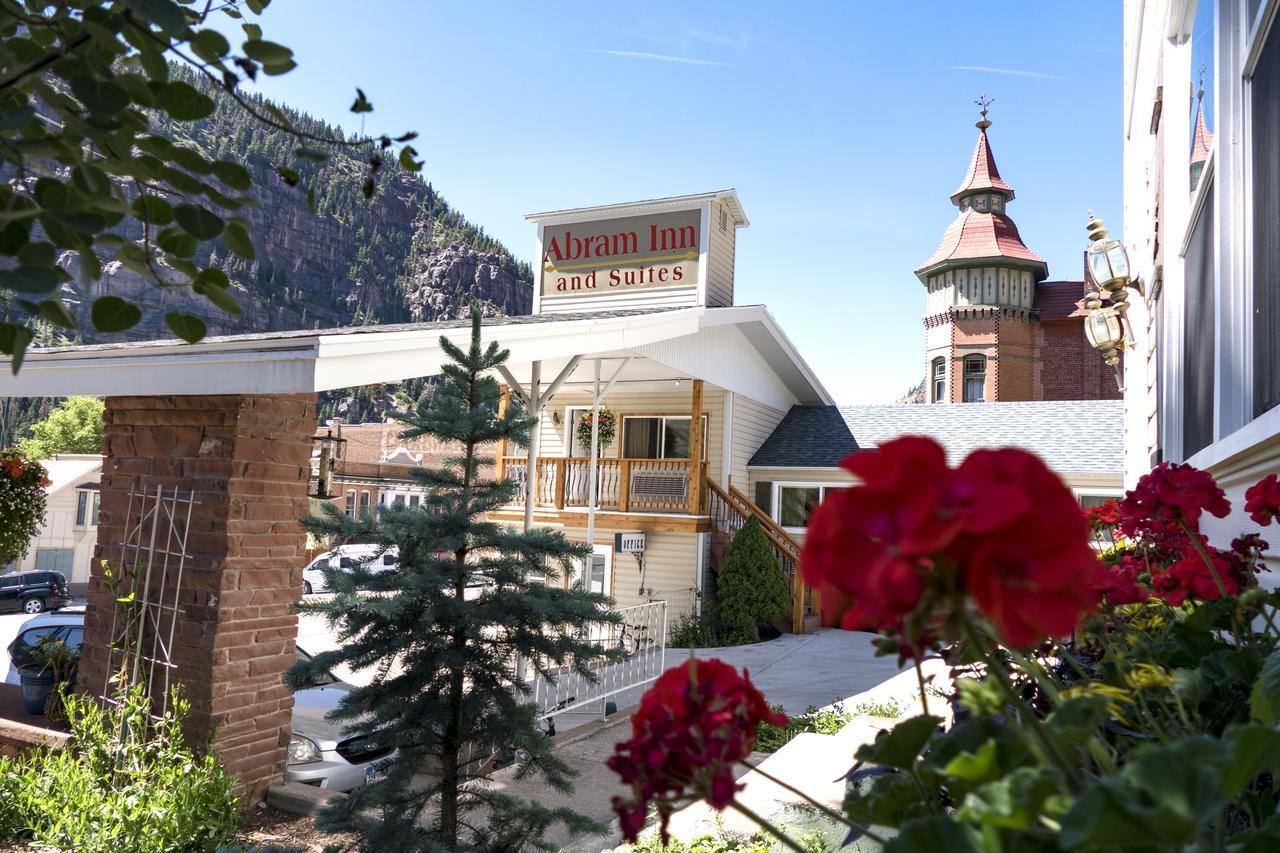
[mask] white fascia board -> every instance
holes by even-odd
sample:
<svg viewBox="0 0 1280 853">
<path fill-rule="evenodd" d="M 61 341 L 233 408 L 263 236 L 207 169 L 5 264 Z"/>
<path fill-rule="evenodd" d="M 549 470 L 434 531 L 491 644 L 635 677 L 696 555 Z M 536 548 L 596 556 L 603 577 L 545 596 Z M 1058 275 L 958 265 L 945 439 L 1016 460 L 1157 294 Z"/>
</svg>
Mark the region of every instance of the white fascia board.
<svg viewBox="0 0 1280 853">
<path fill-rule="evenodd" d="M 299 337 L 278 341 L 224 341 L 193 345 L 176 342 L 159 342 L 153 346 L 81 349 L 29 355 L 17 377 L 11 374 L 8 360 L 0 360 L 0 397 L 21 397 L 82 395 L 101 396 L 294 393 L 313 389 L 317 348 L 316 338 Z"/>
<path fill-rule="evenodd" d="M 749 329 L 750 324 L 757 324 L 768 336 L 776 347 L 778 352 L 767 352 L 768 348 L 760 349 L 761 354 L 786 382 L 793 385 L 797 380 L 807 386 L 806 393 L 796 393 L 797 398 L 803 403 L 834 405 L 834 400 L 766 307 L 761 305 L 718 308 L 711 311 L 707 325 L 732 324 L 739 326 L 750 339 L 756 337 Z"/>
<path fill-rule="evenodd" d="M 589 207 L 565 209 L 528 214 L 524 217 L 527 221 L 544 225 L 555 225 L 617 218 L 629 216 L 696 208 L 715 200 L 726 199 L 735 213 L 735 226 L 740 228 L 750 225 L 734 188 L 712 192 Z"/>
</svg>

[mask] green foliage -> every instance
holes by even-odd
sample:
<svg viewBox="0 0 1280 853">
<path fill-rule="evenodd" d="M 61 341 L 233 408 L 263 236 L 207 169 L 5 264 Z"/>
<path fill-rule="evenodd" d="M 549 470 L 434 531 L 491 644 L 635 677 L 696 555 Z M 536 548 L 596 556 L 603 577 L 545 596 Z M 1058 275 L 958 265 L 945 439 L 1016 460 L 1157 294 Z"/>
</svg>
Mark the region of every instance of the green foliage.
<svg viewBox="0 0 1280 853">
<path fill-rule="evenodd" d="M 0 449 L 0 566 L 25 556 L 32 539 L 43 526 L 46 509 L 46 489 L 49 484 L 46 470 L 39 462 L 28 459 L 19 451 Z"/>
<path fill-rule="evenodd" d="M 695 648 L 701 649 L 721 647 L 732 644 L 716 628 L 711 620 L 694 612 L 690 612 L 682 617 L 671 629 L 668 636 L 668 645 L 672 648 L 686 649 Z"/>
<path fill-rule="evenodd" d="M 819 709 L 814 706 L 809 706 L 804 713 L 791 717 L 787 726 L 781 727 L 763 723 L 757 729 L 756 751 L 768 753 L 776 752 L 798 735 L 804 733 L 814 733 L 832 735 L 840 731 L 850 720 L 850 715 L 844 711 L 842 705 L 838 703 L 827 709 Z M 784 713 L 782 706 L 771 706 L 774 711 Z"/>
<path fill-rule="evenodd" d="M 505 793 L 490 784 L 494 757 L 515 756 L 517 776 L 538 775 L 555 791 L 571 791 L 572 770 L 551 751 L 551 743 L 535 722 L 535 707 L 515 688 L 517 656 L 548 674 L 571 670 L 590 678 L 589 664 L 611 654 L 589 639 L 588 625 L 618 622 L 607 597 L 577 588 L 566 590 L 554 580 L 590 552 L 549 528 L 523 530 L 486 520 L 485 514 L 515 498 L 514 482 L 480 480 L 479 471 L 493 462 L 485 453 L 501 438 L 524 445 L 534 420 L 512 410 L 500 418 L 495 411 L 500 392 L 491 372 L 508 357 L 495 345 L 481 346 L 479 312 L 474 314 L 471 346 L 463 351 L 442 337 L 441 344 L 450 357 L 436 391 L 413 411 L 400 414 L 407 439 L 429 433 L 457 448 L 442 469 L 413 472 L 427 493 L 420 507 L 386 507 L 377 518 L 348 519 L 326 504 L 326 516 L 302 522 L 316 534 L 358 537 L 400 550 L 398 572 L 374 574 L 364 566 L 328 574 L 332 600 L 302 603 L 300 610 L 325 616 L 337 629 L 342 646 L 295 665 L 287 680 L 298 686 L 339 664 L 381 667 L 373 682 L 349 692 L 332 717 L 358 733 L 397 749 L 385 778 L 356 791 L 347 803 L 322 815 L 324 827 L 362 831 L 370 849 L 404 850 L 507 849 L 538 845 L 549 826 L 563 822 L 572 833 L 603 828 L 565 808 L 546 807 Z M 424 767 L 432 771 L 429 781 L 418 775 Z"/>
<path fill-rule="evenodd" d="M 15 759 L 0 757 L 0 840 L 7 844 L 27 842 L 90 853 L 114 853 L 125 850 L 146 853 L 217 849 L 232 840 L 240 821 L 234 781 L 212 756 L 195 754 L 183 744 L 182 724 L 190 705 L 175 692 L 167 715 L 153 720 L 151 703 L 140 687 L 115 695 L 116 704 L 104 707 L 86 696 L 65 698 L 72 738 L 67 750 L 37 749 Z"/>
<path fill-rule="evenodd" d="M 18 450 L 33 459 L 47 459 L 58 453 L 99 454 L 103 452 L 104 429 L 103 420 L 104 405 L 102 401 L 94 397 L 74 396 L 66 399 L 44 418 L 30 427 L 31 437 L 24 439 L 18 443 Z"/>
<path fill-rule="evenodd" d="M 729 638 L 738 643 L 758 642 L 760 638 L 759 628 L 763 624 L 788 617 L 791 605 L 788 584 L 764 531 L 755 516 L 748 518 L 733 540 L 717 579 L 717 618 L 728 625 Z"/>
<path fill-rule="evenodd" d="M 194 4 L 163 0 L 82 0 L 58 5 L 4 1 L 0 21 L 0 161 L 7 175 L 0 187 L 0 253 L 10 260 L 0 271 L 0 301 L 7 319 L 0 323 L 0 352 L 11 355 L 17 373 L 37 319 L 72 330 L 78 322 L 62 301 L 62 286 L 74 278 L 59 262 L 64 253 L 74 253 L 80 288 L 100 279 L 104 263 L 115 260 L 161 287 L 185 286 L 222 310 L 235 312 L 239 306 L 224 283 L 194 260 L 201 247 L 220 237 L 228 252 L 253 260 L 246 209 L 260 206 L 252 190 L 266 185 L 232 157 L 191 144 L 182 134 L 157 135 L 160 124 L 182 127 L 210 118 L 220 108 L 214 90 L 256 125 L 283 133 L 293 144 L 292 165 L 279 165 L 273 175 L 292 187 L 302 182 L 306 164 L 326 160 L 336 148 L 357 151 L 367 168 L 361 191 L 367 199 L 377 190 L 377 176 L 386 161 L 413 172 L 421 167 L 408 143 L 415 134 L 373 139 L 314 134 L 268 102 L 243 95 L 236 86 L 245 79 L 286 73 L 295 66 L 290 49 L 262 38 L 261 25 L 244 21 L 245 13 L 260 14 L 267 0 L 235 4 Z M 90 316 L 100 332 L 119 333 L 142 317 L 113 301 L 93 306 Z M 167 323 L 184 340 L 199 339 L 204 325 L 185 315 L 171 311 Z M 214 15 L 240 21 L 244 38 L 237 49 L 212 26 Z M 362 93 L 353 109 L 365 113 L 372 107 Z M 130 225 L 140 226 L 140 240 L 121 236 Z"/>
</svg>

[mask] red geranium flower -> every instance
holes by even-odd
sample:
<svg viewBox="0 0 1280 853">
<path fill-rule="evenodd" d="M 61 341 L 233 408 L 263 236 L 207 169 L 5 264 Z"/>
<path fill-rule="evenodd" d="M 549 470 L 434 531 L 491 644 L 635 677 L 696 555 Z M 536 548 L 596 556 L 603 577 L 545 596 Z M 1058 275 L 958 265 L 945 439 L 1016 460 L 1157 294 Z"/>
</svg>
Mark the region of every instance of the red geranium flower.
<svg viewBox="0 0 1280 853">
<path fill-rule="evenodd" d="M 1202 511 L 1223 519 L 1230 511 L 1230 504 L 1210 474 L 1185 464 L 1165 462 L 1158 465 L 1142 477 L 1120 503 L 1120 531 L 1129 538 L 1154 540 L 1183 533 L 1183 526 L 1192 531 L 1197 531 Z"/>
<path fill-rule="evenodd" d="M 1246 502 L 1245 509 L 1257 524 L 1265 526 L 1270 524 L 1273 519 L 1280 518 L 1280 477 L 1273 473 L 1264 478 L 1248 489 L 1245 493 Z"/>
<path fill-rule="evenodd" d="M 606 763 L 632 790 L 632 798 L 614 797 L 612 804 L 626 840 L 634 841 L 643 828 L 649 803 L 655 803 L 661 817 L 661 832 L 665 844 L 670 814 L 690 795 L 705 798 L 715 809 L 724 810 L 741 786 L 734 783 L 733 766 L 749 756 L 755 744 L 757 727 L 762 722 L 785 727 L 788 718 L 771 710 L 744 670 L 742 675 L 721 660 L 690 661 L 663 674 L 643 696 L 638 710 L 632 716 L 632 739 L 618 745 Z"/>
<path fill-rule="evenodd" d="M 1047 636 L 1070 634 L 1082 614 L 1096 606 L 1098 599 L 1096 584 L 1102 576 L 1102 566 L 1089 544 L 1087 523 L 1071 490 L 1035 455 L 1015 447 L 996 450 L 977 450 L 968 456 L 957 472 L 977 494 L 1018 494 L 1018 512 L 1010 515 L 1008 504 L 996 512 L 1003 522 L 994 527 L 985 515 L 985 504 L 976 505 L 971 533 L 961 538 L 951 550 L 960 565 L 964 581 L 983 613 L 996 625 L 1004 642 L 1017 646 L 1033 645 Z"/>
<path fill-rule="evenodd" d="M 1119 502 L 1115 499 L 1111 499 L 1098 506 L 1089 508 L 1085 512 L 1087 522 L 1095 529 L 1103 529 L 1115 526 L 1121 521 Z"/>
</svg>

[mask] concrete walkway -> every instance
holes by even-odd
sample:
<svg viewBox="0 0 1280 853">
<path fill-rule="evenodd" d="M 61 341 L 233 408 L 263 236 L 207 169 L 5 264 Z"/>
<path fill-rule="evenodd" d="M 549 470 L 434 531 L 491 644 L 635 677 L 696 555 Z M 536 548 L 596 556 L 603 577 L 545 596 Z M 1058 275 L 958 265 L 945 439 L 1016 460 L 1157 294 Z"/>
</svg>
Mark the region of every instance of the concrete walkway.
<svg viewBox="0 0 1280 853">
<path fill-rule="evenodd" d="M 875 657 L 871 635 L 829 629 L 806 635 L 785 635 L 775 640 L 755 645 L 694 651 L 699 659 L 718 658 L 739 668 L 746 666 L 751 678 L 770 703 L 782 705 L 788 713 L 799 713 L 809 706 L 825 706 L 863 693 L 900 672 L 894 657 Z M 626 712 L 640 697 L 618 697 L 623 713 L 579 732 L 567 731 L 556 754 L 579 773 L 574 794 L 566 796 L 554 792 L 538 780 L 515 780 L 512 770 L 503 771 L 496 780 L 499 788 L 550 805 L 565 805 L 611 827 L 606 837 L 572 840 L 551 835 L 569 853 L 597 853 L 621 843 L 610 804 L 612 796 L 626 792 L 603 762 L 613 753 L 615 744 L 628 738 L 631 730 Z M 678 666 L 689 657 L 688 650 L 668 650 L 667 668 Z"/>
</svg>

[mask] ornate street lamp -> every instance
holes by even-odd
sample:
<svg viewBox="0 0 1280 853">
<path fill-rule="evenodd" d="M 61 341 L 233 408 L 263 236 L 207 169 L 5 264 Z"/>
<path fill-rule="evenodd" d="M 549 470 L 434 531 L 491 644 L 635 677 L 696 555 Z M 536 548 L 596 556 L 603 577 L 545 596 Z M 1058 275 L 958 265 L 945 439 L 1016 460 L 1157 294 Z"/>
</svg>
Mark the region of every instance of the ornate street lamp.
<svg viewBox="0 0 1280 853">
<path fill-rule="evenodd" d="M 1126 347 L 1126 338 L 1132 343 L 1126 317 L 1128 306 L 1128 288 L 1133 287 L 1142 293 L 1141 282 L 1131 277 L 1128 256 L 1120 241 L 1108 237 L 1103 221 L 1090 211 L 1087 227 L 1090 241 L 1086 257 L 1090 275 L 1098 289 L 1088 294 L 1085 304 L 1089 312 L 1085 321 L 1085 335 L 1092 347 L 1099 350 L 1105 361 L 1115 372 L 1118 385 L 1124 390 L 1120 367 L 1120 354 Z M 1104 308 L 1104 300 L 1111 304 Z"/>
</svg>

